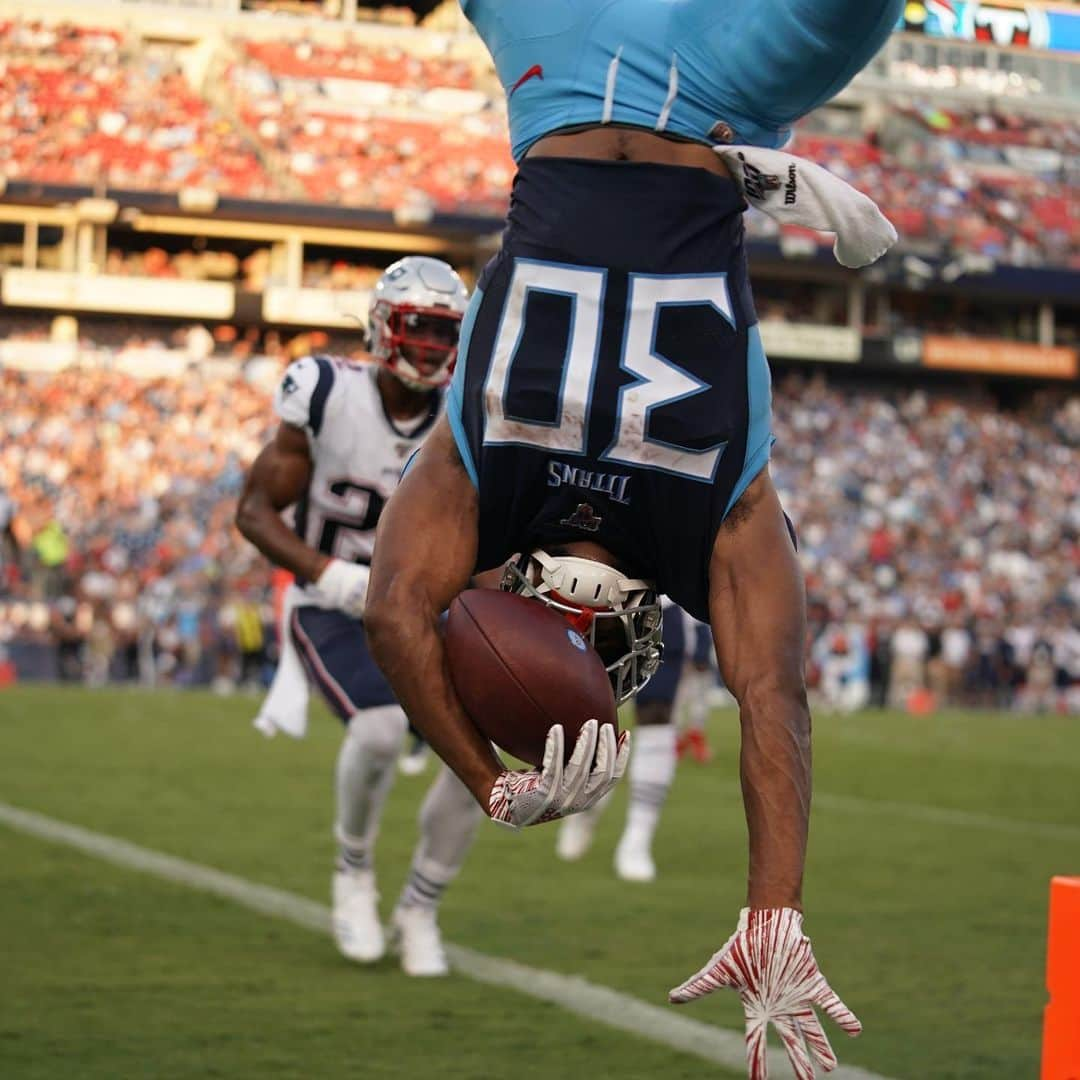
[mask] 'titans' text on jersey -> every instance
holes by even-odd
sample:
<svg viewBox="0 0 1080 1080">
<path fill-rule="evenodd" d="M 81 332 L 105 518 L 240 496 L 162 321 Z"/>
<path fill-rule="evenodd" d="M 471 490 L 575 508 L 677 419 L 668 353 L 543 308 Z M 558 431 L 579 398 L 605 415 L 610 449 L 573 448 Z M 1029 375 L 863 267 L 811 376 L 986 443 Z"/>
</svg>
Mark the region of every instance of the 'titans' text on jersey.
<svg viewBox="0 0 1080 1080">
<path fill-rule="evenodd" d="M 429 411 L 418 420 L 404 426 L 391 420 L 384 408 L 376 382 L 378 367 L 353 365 L 339 359 L 317 356 L 302 359 L 290 365 L 275 394 L 274 409 L 281 420 L 306 431 L 309 440 L 313 467 L 309 490 L 295 508 L 296 532 L 309 544 L 328 555 L 348 561 L 369 563 L 373 552 L 376 526 L 384 504 L 397 486 L 404 465 L 429 432 L 440 412 L 443 394 L 433 391 Z"/>
</svg>

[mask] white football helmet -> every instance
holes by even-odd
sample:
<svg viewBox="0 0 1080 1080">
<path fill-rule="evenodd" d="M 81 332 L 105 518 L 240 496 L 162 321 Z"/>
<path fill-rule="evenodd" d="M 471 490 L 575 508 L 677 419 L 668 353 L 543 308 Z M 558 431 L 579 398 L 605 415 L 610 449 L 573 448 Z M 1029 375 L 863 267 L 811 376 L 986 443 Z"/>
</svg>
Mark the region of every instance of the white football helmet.
<svg viewBox="0 0 1080 1080">
<path fill-rule="evenodd" d="M 368 346 L 373 357 L 406 385 L 415 390 L 430 390 L 448 384 L 456 360 L 461 321 L 468 303 L 468 291 L 456 271 L 444 261 L 426 256 L 408 256 L 392 264 L 381 276 L 372 290 L 368 320 Z"/>
<path fill-rule="evenodd" d="M 500 584 L 503 590 L 535 599 L 563 615 L 600 653 L 611 680 L 617 706 L 635 695 L 657 671 L 662 658 L 662 610 L 653 585 L 645 580 L 628 578 L 616 569 L 596 560 L 581 557 L 552 555 L 540 548 L 507 565 Z"/>
</svg>

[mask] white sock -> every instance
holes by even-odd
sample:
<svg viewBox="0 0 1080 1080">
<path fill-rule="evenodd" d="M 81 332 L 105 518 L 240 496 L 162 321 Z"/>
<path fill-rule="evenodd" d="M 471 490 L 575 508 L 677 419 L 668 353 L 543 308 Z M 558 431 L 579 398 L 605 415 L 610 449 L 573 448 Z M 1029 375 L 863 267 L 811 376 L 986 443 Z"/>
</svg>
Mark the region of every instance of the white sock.
<svg viewBox="0 0 1080 1080">
<path fill-rule="evenodd" d="M 443 765 L 424 800 L 419 815 L 420 837 L 414 853 L 409 875 L 399 901 L 401 907 L 416 906 L 436 909 L 447 886 L 458 873 L 472 844 L 478 824 L 483 816 L 481 808 L 468 790 L 450 769 Z"/>
<path fill-rule="evenodd" d="M 393 783 L 396 761 L 408 726 L 401 706 L 392 705 L 358 711 L 351 719 L 337 759 L 336 772 L 337 817 L 334 830 L 339 846 L 340 865 L 353 869 L 370 869 L 373 864 L 374 847 L 383 806 Z"/>
<path fill-rule="evenodd" d="M 649 849 L 665 801 L 674 777 L 676 765 L 676 732 L 673 724 L 639 726 L 634 734 L 633 751 L 629 768 L 630 800 L 623 840 L 636 842 Z"/>
</svg>

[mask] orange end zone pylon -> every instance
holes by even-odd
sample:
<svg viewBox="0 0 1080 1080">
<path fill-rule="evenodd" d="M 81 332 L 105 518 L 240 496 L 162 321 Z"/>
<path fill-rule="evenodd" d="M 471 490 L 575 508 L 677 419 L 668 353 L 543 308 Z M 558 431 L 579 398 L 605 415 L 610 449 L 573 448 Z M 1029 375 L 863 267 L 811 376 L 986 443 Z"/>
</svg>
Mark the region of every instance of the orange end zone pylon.
<svg viewBox="0 0 1080 1080">
<path fill-rule="evenodd" d="M 1044 1014 L 1043 1054 L 1041 1080 L 1080 1080 L 1080 877 L 1054 877 L 1051 883 L 1047 970 L 1047 983 L 1050 999 Z"/>
</svg>

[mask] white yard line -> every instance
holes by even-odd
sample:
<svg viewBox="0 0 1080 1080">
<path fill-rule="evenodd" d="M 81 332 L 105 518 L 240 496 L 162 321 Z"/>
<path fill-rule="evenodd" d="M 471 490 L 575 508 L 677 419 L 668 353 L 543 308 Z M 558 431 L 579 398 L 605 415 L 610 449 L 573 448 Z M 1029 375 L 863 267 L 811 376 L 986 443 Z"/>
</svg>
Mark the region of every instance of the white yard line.
<svg viewBox="0 0 1080 1080">
<path fill-rule="evenodd" d="M 446 947 L 455 971 L 471 979 L 555 1004 L 572 1013 L 740 1072 L 746 1068 L 743 1035 L 718 1028 L 678 1013 L 674 1008 L 656 1006 L 581 978 L 535 968 L 459 946 Z M 295 894 L 264 885 L 0 802 L 0 822 L 16 831 L 71 848 L 105 861 L 231 901 L 242 907 L 322 933 L 329 933 L 331 915 L 327 906 Z M 859 1068 L 842 1065 L 828 1076 L 833 1080 L 884 1080 L 888 1078 Z M 782 1051 L 770 1051 L 770 1076 L 787 1080 L 793 1076 Z"/>
</svg>

